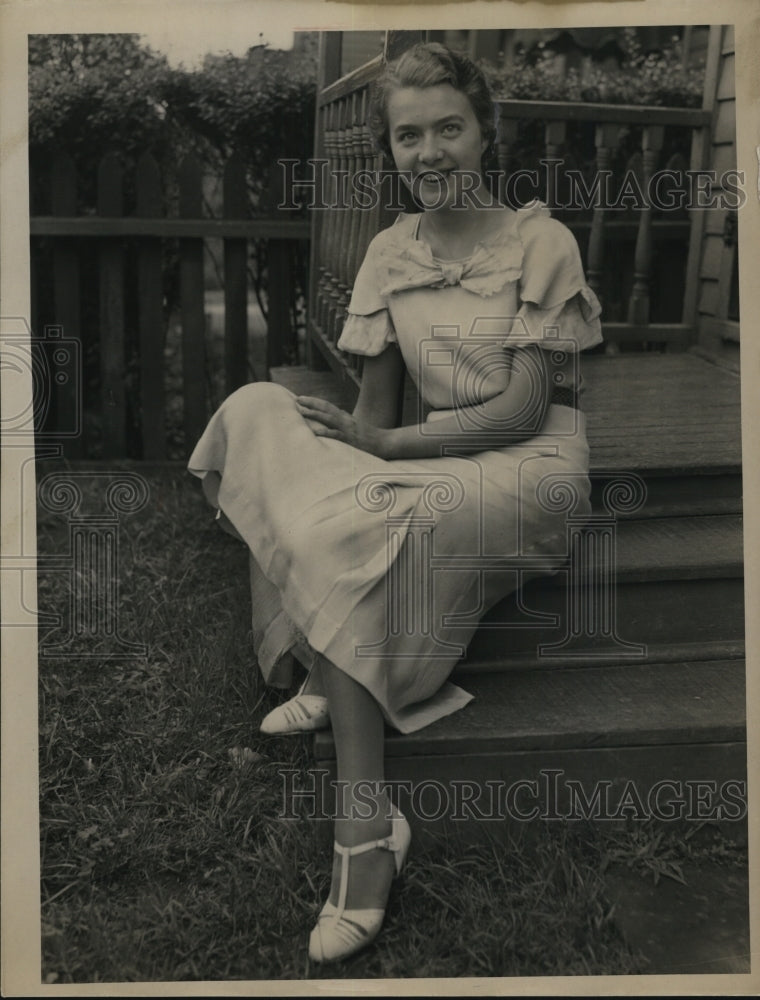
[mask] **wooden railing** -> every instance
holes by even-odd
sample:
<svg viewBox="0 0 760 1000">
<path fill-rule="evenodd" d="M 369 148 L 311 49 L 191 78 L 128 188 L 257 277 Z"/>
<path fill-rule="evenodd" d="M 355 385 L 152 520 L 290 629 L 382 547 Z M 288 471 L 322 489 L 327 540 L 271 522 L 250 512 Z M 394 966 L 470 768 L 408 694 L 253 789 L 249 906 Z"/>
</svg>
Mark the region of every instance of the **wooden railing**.
<svg viewBox="0 0 760 1000">
<path fill-rule="evenodd" d="M 695 317 L 699 246 L 693 218 L 687 212 L 656 215 L 650 206 L 630 214 L 615 214 L 606 209 L 604 185 L 594 189 L 594 200 L 585 212 L 555 212 L 577 236 L 584 257 L 589 283 L 599 295 L 606 310 L 603 326 L 607 352 L 636 347 L 684 348 L 696 339 Z M 659 163 L 666 131 L 680 130 L 688 156 L 674 159 L 680 167 L 703 168 L 710 120 L 710 110 L 553 102 L 499 100 L 500 124 L 497 151 L 502 181 L 509 174 L 511 154 L 522 120 L 543 122 L 544 158 L 561 160 L 569 129 L 576 122 L 593 131 L 595 154 L 593 171 L 609 171 L 617 149 L 621 128 L 639 136 L 637 175 L 644 189 Z M 313 213 L 312 279 L 308 323 L 315 364 L 325 361 L 356 386 L 360 377 L 360 362 L 335 347 L 345 319 L 353 281 L 370 240 L 380 229 L 391 223 L 396 212 L 381 205 L 370 211 L 340 207 L 328 212 Z M 322 89 L 318 96 L 317 155 L 327 159 L 331 176 L 352 178 L 360 171 L 389 169 L 372 145 L 366 119 L 370 83 L 381 71 L 384 60 L 380 57 Z M 651 310 L 654 249 L 661 246 L 680 249 L 680 271 L 670 258 L 663 269 L 669 283 L 683 287 L 678 317 L 664 320 Z M 610 303 L 607 288 L 613 282 L 630 287 L 625 304 Z M 542 197 L 552 208 L 557 204 L 552 171 Z M 610 274 L 610 261 L 618 256 L 617 274 Z"/>
<path fill-rule="evenodd" d="M 137 405 L 141 442 L 130 456 L 161 460 L 168 455 L 165 342 L 169 317 L 166 299 L 167 254 L 178 255 L 178 314 L 181 327 L 181 397 L 184 452 L 189 453 L 210 415 L 203 243 L 212 238 L 223 242 L 224 345 L 224 393 L 228 393 L 248 381 L 248 245 L 251 240 L 267 240 L 268 286 L 277 292 L 268 297 L 267 334 L 267 368 L 282 363 L 295 344 L 290 298 L 292 260 L 289 253 L 295 241 L 309 239 L 308 219 L 250 218 L 245 165 L 235 156 L 224 167 L 222 218 L 204 217 L 202 169 L 197 159 L 189 157 L 180 165 L 175 215 L 167 215 L 167 197 L 157 163 L 149 153 L 139 158 L 134 179 L 134 213 L 125 214 L 125 172 L 114 156 L 104 158 L 98 171 L 96 215 L 78 214 L 77 180 L 72 159 L 60 155 L 50 167 L 50 215 L 32 215 L 32 328 L 37 337 L 49 325 L 81 343 L 83 357 L 93 349 L 99 356 L 99 403 L 94 421 L 85 421 L 82 434 L 66 442 L 68 456 L 118 458 L 131 454 L 127 446 L 128 420 L 136 403 L 127 389 L 128 315 L 137 333 L 138 372 L 129 375 L 138 382 Z M 83 375 L 39 390 L 53 392 L 51 421 L 70 427 L 74 411 L 82 409 Z M 87 244 L 97 243 L 96 270 L 97 295 L 90 294 L 83 284 L 89 278 Z M 44 283 L 53 287 L 46 306 L 39 305 Z M 44 240 L 53 244 L 47 257 L 42 251 Z"/>
<path fill-rule="evenodd" d="M 609 206 L 620 193 L 609 190 L 611 167 L 622 127 L 640 129 L 638 151 L 640 167 L 634 174 L 645 196 L 652 176 L 659 167 L 667 128 L 688 130 L 690 151 L 689 161 L 677 166 L 702 169 L 711 112 L 699 109 L 530 101 L 499 101 L 500 123 L 498 146 L 499 167 L 504 177 L 509 171 L 509 151 L 516 140 L 521 119 L 544 122 L 545 159 L 561 161 L 570 123 L 583 122 L 593 126 L 595 155 L 592 171 L 599 179 L 589 217 L 566 220 L 584 249 L 588 282 L 605 305 L 605 282 L 609 244 L 633 239 L 635 246 L 633 258 L 633 281 L 623 321 L 604 320 L 605 341 L 612 345 L 655 342 L 669 346 L 684 346 L 694 340 L 698 241 L 692 238 L 693 218 L 662 218 L 655 221 L 653 206 L 646 198 L 632 219 L 613 219 Z M 654 241 L 677 240 L 688 246 L 680 322 L 654 322 L 651 313 L 651 284 Z M 560 174 L 547 170 L 546 203 L 553 209 L 557 203 L 556 179 Z"/>
<path fill-rule="evenodd" d="M 344 324 L 354 279 L 369 244 L 375 234 L 392 220 L 379 199 L 372 209 L 358 211 L 344 206 L 312 213 L 312 249 L 309 321 L 311 342 L 317 346 L 319 354 L 311 358 L 317 363 L 323 356 L 338 373 L 353 372 L 353 381 L 358 381 L 360 366 L 357 357 L 337 351 L 335 345 Z M 341 206 L 338 186 L 343 175 L 350 181 L 362 170 L 380 173 L 384 167 L 382 155 L 374 149 L 367 121 L 369 85 L 382 68 L 383 58 L 378 58 L 323 90 L 318 96 L 318 112 L 316 156 L 329 162 L 327 174 L 330 182 L 327 198 L 328 204 Z"/>
</svg>

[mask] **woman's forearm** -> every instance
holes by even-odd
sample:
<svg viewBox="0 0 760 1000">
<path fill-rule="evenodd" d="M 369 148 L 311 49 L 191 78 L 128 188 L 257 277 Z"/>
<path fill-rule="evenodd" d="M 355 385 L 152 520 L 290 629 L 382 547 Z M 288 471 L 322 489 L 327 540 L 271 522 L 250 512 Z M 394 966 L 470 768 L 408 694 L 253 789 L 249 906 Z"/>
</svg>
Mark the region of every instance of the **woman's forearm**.
<svg viewBox="0 0 760 1000">
<path fill-rule="evenodd" d="M 383 430 L 382 443 L 383 456 L 386 460 L 436 457 L 449 452 L 474 453 L 492 448 L 501 448 L 527 439 L 540 432 L 546 409 L 546 405 L 538 404 L 531 414 L 526 414 L 523 407 L 516 407 L 510 414 L 501 400 L 475 406 L 463 407 L 449 415 L 420 424 Z"/>
<path fill-rule="evenodd" d="M 504 390 L 485 402 L 460 407 L 448 415 L 430 420 L 423 424 L 383 431 L 381 435 L 381 445 L 385 459 L 394 459 L 435 457 L 447 451 L 473 453 L 491 448 L 502 448 L 529 438 L 540 432 L 548 408 L 551 389 L 551 372 L 544 355 L 537 346 L 523 348 L 520 354 L 520 363 L 512 366 L 510 378 Z"/>
<path fill-rule="evenodd" d="M 299 411 L 317 436 L 341 441 L 385 459 L 423 458 L 440 456 L 446 452 L 474 453 L 517 443 L 540 433 L 549 403 L 550 391 L 550 373 L 537 348 L 524 348 L 524 358 L 535 352 L 532 364 L 525 363 L 514 368 L 506 388 L 496 396 L 483 403 L 460 407 L 449 415 L 413 426 L 393 427 L 392 422 L 397 395 L 388 393 L 389 386 L 374 378 L 362 390 L 354 414 L 349 414 L 327 401 L 314 397 L 299 396 L 296 401 Z M 383 356 L 378 357 L 377 366 L 383 365 Z M 380 373 L 379 366 L 372 373 Z"/>
</svg>

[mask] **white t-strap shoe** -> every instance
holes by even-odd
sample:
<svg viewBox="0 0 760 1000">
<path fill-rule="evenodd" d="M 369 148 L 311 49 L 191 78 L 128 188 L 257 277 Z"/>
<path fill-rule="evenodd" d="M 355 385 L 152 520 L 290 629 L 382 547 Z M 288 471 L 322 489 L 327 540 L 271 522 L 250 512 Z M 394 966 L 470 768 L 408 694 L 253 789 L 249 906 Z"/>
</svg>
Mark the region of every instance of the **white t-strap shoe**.
<svg viewBox="0 0 760 1000">
<path fill-rule="evenodd" d="M 400 874 L 406 859 L 411 839 L 411 831 L 408 823 L 397 807 L 392 806 L 392 828 L 390 836 L 353 847 L 345 847 L 335 842 L 334 849 L 341 857 L 341 867 L 338 906 L 326 902 L 310 935 L 309 946 L 309 958 L 316 962 L 333 962 L 347 958 L 371 943 L 380 932 L 386 909 L 345 909 L 348 887 L 349 858 L 375 849 L 391 850 L 394 854 L 395 874 Z"/>
<path fill-rule="evenodd" d="M 306 684 L 306 680 L 295 696 L 272 711 L 265 717 L 260 726 L 260 732 L 269 736 L 311 732 L 329 727 L 329 717 L 327 699 L 319 695 L 310 695 L 302 693 Z"/>
</svg>

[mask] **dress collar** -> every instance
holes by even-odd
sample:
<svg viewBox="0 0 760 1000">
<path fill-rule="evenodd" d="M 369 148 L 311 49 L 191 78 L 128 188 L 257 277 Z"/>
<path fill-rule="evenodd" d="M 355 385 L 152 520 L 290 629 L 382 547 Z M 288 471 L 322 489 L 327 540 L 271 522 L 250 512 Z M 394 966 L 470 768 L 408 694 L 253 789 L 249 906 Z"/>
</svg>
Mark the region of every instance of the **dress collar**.
<svg viewBox="0 0 760 1000">
<path fill-rule="evenodd" d="M 388 237 L 378 256 L 378 264 L 384 273 L 381 277 L 383 295 L 423 287 L 443 287 L 457 285 L 482 297 L 488 297 L 500 291 L 507 283 L 518 280 L 521 276 L 524 248 L 519 228 L 526 217 L 538 213 L 548 215 L 550 211 L 543 203 L 536 201 L 520 209 L 493 234 L 477 242 L 470 257 L 459 260 L 442 260 L 435 257 L 428 243 L 418 238 L 420 218 L 409 214 L 400 215 L 394 224 L 388 231 Z"/>
</svg>

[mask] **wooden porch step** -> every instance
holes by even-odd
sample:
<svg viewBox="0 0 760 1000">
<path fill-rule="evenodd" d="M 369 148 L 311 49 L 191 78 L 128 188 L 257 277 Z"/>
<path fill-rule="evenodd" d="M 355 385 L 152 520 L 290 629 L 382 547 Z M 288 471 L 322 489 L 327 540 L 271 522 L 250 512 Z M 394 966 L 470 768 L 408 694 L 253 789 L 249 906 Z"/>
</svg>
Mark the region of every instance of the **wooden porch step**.
<svg viewBox="0 0 760 1000">
<path fill-rule="evenodd" d="M 634 519 L 708 515 L 713 514 L 740 514 L 742 510 L 742 477 L 740 472 L 720 472 L 698 471 L 669 474 L 656 474 L 649 470 L 640 469 L 637 473 L 645 482 L 645 499 L 641 506 L 629 512 L 621 510 L 616 514 L 620 520 Z M 604 498 L 605 487 L 616 479 L 616 471 L 606 473 L 598 467 L 592 470 L 592 485 L 591 500 L 594 510 L 600 512 L 605 509 Z"/>
<path fill-rule="evenodd" d="M 734 577 L 742 575 L 743 557 L 742 518 L 737 515 L 650 519 L 640 522 L 627 522 L 619 524 L 616 531 L 617 549 L 616 573 L 618 581 L 624 582 L 681 579 Z"/>
<path fill-rule="evenodd" d="M 746 779 L 745 661 L 734 659 L 601 669 L 586 664 L 560 671 L 534 670 L 467 678 L 464 687 L 476 697 L 467 707 L 413 734 L 387 733 L 386 770 L 388 780 L 398 782 L 397 799 L 419 836 L 457 828 L 467 839 L 500 832 L 505 823 L 524 827 L 528 811 L 537 806 L 543 819 L 575 814 L 569 781 L 579 784 L 587 803 L 600 791 L 599 807 L 608 811 L 597 818 L 625 818 L 617 811 L 627 787 L 629 808 L 639 810 L 630 790 L 631 782 L 645 812 L 680 794 L 688 799 L 695 794 L 690 782 L 736 783 L 734 795 Z M 334 744 L 329 730 L 315 735 L 316 766 L 334 773 Z M 658 782 L 676 783 L 659 801 L 652 797 Z M 494 813 L 494 802 L 501 803 L 501 812 Z"/>
<path fill-rule="evenodd" d="M 412 734 L 389 733 L 387 737 L 387 756 L 448 755 L 460 750 L 464 754 L 557 749 L 574 749 L 693 742 L 696 734 L 707 743 L 739 742 L 745 738 L 745 662 L 742 658 L 703 662 L 681 662 L 662 665 L 651 664 L 632 670 L 626 666 L 598 669 L 591 663 L 556 671 L 539 669 L 511 672 L 507 678 L 489 674 L 460 679 L 474 700 L 462 709 Z M 328 729 L 315 738 L 320 758 L 332 756 L 332 738 Z"/>
<path fill-rule="evenodd" d="M 490 610 L 483 618 L 458 671 L 492 670 L 499 661 L 508 669 L 513 660 L 517 665 L 577 662 L 583 656 L 610 663 L 623 659 L 641 663 L 657 658 L 672 659 L 667 650 L 687 644 L 705 644 L 714 649 L 725 648 L 740 652 L 744 634 L 742 533 L 741 518 L 734 515 L 687 518 L 647 519 L 618 523 L 612 611 L 613 621 L 603 628 L 596 612 L 586 633 L 562 644 L 568 630 L 570 593 L 566 572 L 533 580 Z M 589 577 L 579 576 L 582 585 Z"/>
<path fill-rule="evenodd" d="M 647 500 L 632 516 L 651 517 L 714 513 L 738 513 L 742 510 L 740 385 L 738 374 L 718 367 L 699 355 L 689 352 L 665 354 L 636 353 L 611 357 L 591 356 L 581 359 L 585 390 L 582 404 L 587 417 L 595 506 L 599 506 L 606 476 L 625 471 L 639 474 L 646 482 Z"/>
</svg>

